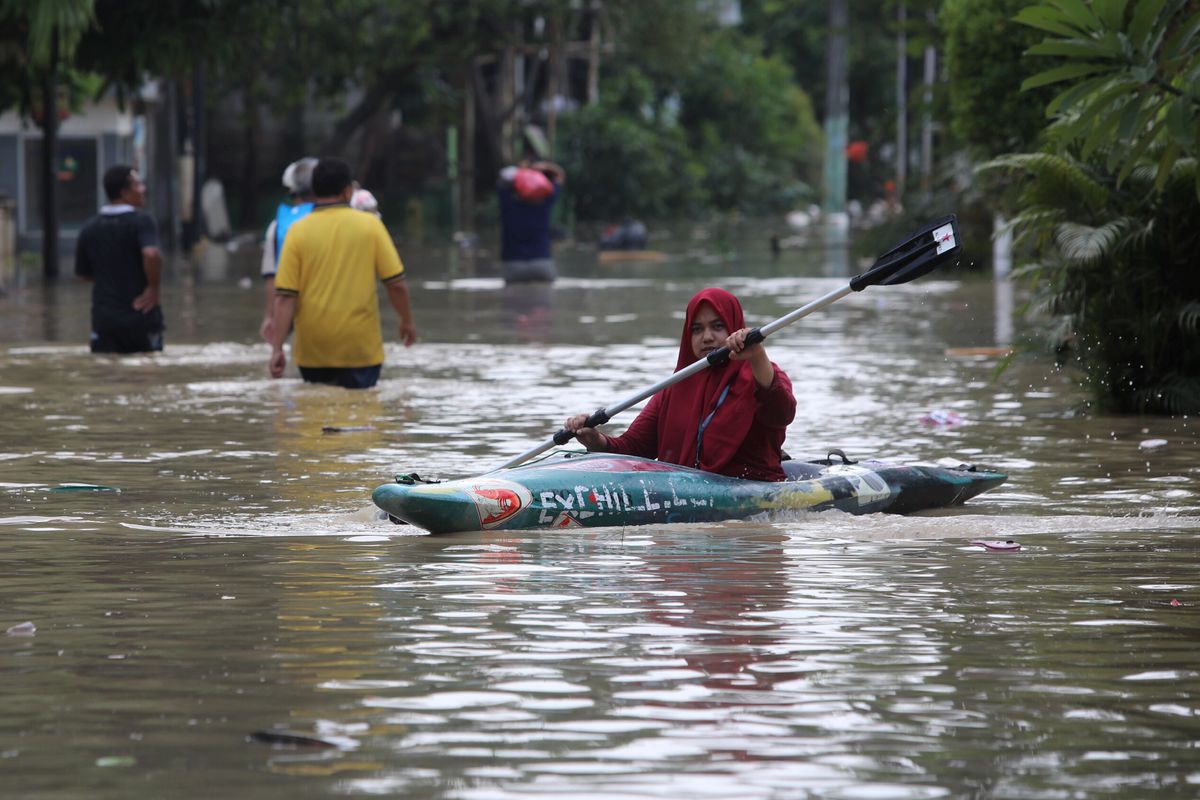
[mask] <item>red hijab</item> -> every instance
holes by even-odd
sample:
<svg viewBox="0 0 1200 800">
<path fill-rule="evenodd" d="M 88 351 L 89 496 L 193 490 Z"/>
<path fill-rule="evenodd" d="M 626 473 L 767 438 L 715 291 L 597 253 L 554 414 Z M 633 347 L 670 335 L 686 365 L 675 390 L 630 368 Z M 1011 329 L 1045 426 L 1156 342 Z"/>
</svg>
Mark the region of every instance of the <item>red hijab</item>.
<svg viewBox="0 0 1200 800">
<path fill-rule="evenodd" d="M 668 388 L 661 396 L 661 405 L 658 416 L 658 456 L 660 460 L 687 466 L 696 466 L 697 433 L 700 425 L 713 410 L 727 385 L 730 389 L 703 433 L 699 463 L 700 469 L 721 473 L 737 454 L 754 422 L 757 408 L 755 380 L 750 362 L 729 360 L 724 366 L 708 368 Z M 681 339 L 676 371 L 685 368 L 697 360 L 692 347 L 691 326 L 701 304 L 707 302 L 712 306 L 729 334 L 745 327 L 743 309 L 735 296 L 720 288 L 706 288 L 697 293 L 688 304 Z"/>
</svg>

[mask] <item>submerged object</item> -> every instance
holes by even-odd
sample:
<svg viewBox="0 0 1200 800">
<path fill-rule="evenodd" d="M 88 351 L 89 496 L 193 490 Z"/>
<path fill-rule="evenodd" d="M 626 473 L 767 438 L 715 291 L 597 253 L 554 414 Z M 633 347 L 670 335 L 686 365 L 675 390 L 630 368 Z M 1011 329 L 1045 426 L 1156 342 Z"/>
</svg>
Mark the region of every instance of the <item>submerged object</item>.
<svg viewBox="0 0 1200 800">
<path fill-rule="evenodd" d="M 278 730 L 259 730 L 249 734 L 248 739 L 252 741 L 271 745 L 277 747 L 290 747 L 335 748 L 339 747 L 336 743 L 322 739 Z"/>
<path fill-rule="evenodd" d="M 598 254 L 598 261 L 602 264 L 635 262 L 654 263 L 661 263 L 667 261 L 667 254 L 661 251 L 637 249 L 631 250 L 600 250 Z"/>
<path fill-rule="evenodd" d="M 924 425 L 932 427 L 938 426 L 943 427 L 949 427 L 962 424 L 964 421 L 961 415 L 954 411 L 943 409 L 936 409 L 927 413 L 921 417 L 920 422 Z"/>
<path fill-rule="evenodd" d="M 556 451 L 541 460 L 471 478 L 431 483 L 412 473 L 375 489 L 372 501 L 394 521 L 407 523 L 435 533 L 470 531 L 592 527 L 709 522 L 740 519 L 767 512 L 836 509 L 855 514 L 882 512 L 901 513 L 957 505 L 1006 481 L 1004 473 L 967 464 L 955 468 L 898 465 L 875 461 L 853 462 L 845 458 L 810 462 L 784 461 L 788 481 L 770 482 L 739 479 L 634 456 Z"/>
<path fill-rule="evenodd" d="M 102 485 L 81 483 L 68 483 L 49 488 L 49 491 L 58 493 L 67 492 L 90 492 L 119 493 L 121 490 L 115 487 Z"/>
<path fill-rule="evenodd" d="M 969 543 L 973 546 L 978 546 L 990 551 L 999 552 L 1016 552 L 1021 549 L 1021 545 L 1013 540 L 977 540 Z"/>
</svg>

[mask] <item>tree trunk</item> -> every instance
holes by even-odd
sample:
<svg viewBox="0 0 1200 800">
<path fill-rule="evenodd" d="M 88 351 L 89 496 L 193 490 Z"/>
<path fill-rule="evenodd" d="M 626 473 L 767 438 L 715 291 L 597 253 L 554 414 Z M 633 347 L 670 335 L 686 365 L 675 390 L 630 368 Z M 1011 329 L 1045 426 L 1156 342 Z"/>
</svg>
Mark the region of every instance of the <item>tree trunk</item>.
<svg viewBox="0 0 1200 800">
<path fill-rule="evenodd" d="M 463 125 L 463 134 L 460 141 L 459 200 L 461 210 L 460 227 L 467 232 L 474 232 L 474 225 L 476 164 L 476 103 L 474 81 L 474 75 L 476 68 L 472 61 L 464 72 L 465 89 L 464 94 Z"/>
<path fill-rule="evenodd" d="M 43 124 L 42 179 L 43 275 L 46 280 L 54 280 L 59 274 L 59 232 L 57 200 L 56 160 L 58 144 L 58 122 L 57 95 L 58 34 L 56 28 L 51 36 L 51 48 L 49 62 L 43 76 L 42 89 Z"/>
<path fill-rule="evenodd" d="M 317 149 L 318 155 L 336 155 L 344 153 L 348 141 L 384 104 L 391 96 L 394 87 L 400 84 L 415 67 L 408 67 L 398 71 L 381 75 L 376 83 L 371 86 L 359 102 L 336 124 L 332 133 Z"/>
<path fill-rule="evenodd" d="M 907 178 L 908 156 L 907 99 L 907 50 L 906 11 L 905 0 L 899 0 L 897 14 L 896 100 L 897 107 L 896 174 L 896 186 L 895 195 L 897 199 L 903 198 Z"/>
<path fill-rule="evenodd" d="M 923 190 L 928 191 L 932 188 L 932 180 L 934 168 L 934 137 L 933 94 L 936 77 L 937 51 L 933 44 L 926 46 L 924 53 L 923 75 L 924 87 L 924 102 L 925 110 L 921 134 L 921 181 Z M 932 30 L 934 20 L 933 11 L 929 11 L 926 16 Z"/>
<path fill-rule="evenodd" d="M 260 110 L 257 93 L 253 88 L 248 87 L 243 92 L 243 101 L 245 105 L 244 130 L 243 129 L 245 152 L 242 167 L 240 201 L 238 224 L 240 228 L 253 228 L 260 224 L 256 211 L 259 196 L 258 187 L 258 155 L 261 144 Z"/>
</svg>

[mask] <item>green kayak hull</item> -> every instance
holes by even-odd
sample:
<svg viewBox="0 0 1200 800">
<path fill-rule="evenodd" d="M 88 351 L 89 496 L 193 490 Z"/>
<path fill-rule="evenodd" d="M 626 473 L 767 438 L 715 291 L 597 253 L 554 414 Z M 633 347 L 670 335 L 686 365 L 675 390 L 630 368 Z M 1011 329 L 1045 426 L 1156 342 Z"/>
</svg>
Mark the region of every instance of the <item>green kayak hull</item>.
<svg viewBox="0 0 1200 800">
<path fill-rule="evenodd" d="M 372 501 L 395 522 L 407 523 L 435 533 L 471 531 L 593 527 L 710 522 L 741 519 L 769 512 L 836 509 L 854 514 L 883 512 L 902 513 L 957 505 L 1006 481 L 1006 474 L 968 465 L 952 468 L 898 465 L 872 461 L 854 463 L 784 462 L 790 480 L 778 482 L 743 480 L 632 456 L 557 452 L 539 461 L 471 478 L 441 482 L 426 482 L 411 474 L 374 489 Z"/>
</svg>

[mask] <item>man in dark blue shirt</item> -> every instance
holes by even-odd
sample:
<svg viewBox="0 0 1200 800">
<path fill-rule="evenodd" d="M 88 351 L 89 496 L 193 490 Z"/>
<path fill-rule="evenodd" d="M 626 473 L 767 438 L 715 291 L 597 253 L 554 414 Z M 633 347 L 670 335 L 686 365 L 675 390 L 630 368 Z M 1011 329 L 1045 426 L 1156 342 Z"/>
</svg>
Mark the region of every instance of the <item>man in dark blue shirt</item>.
<svg viewBox="0 0 1200 800">
<path fill-rule="evenodd" d="M 556 271 L 550 248 L 551 213 L 565 181 L 565 173 L 561 166 L 549 161 L 525 162 L 518 166 L 503 169 L 497 189 L 500 209 L 502 244 L 501 251 L 502 269 L 507 283 L 556 280 Z M 531 180 L 527 191 L 524 170 L 531 170 L 544 176 L 544 183 L 540 186 Z"/>
<path fill-rule="evenodd" d="M 80 278 L 93 283 L 90 344 L 92 352 L 132 353 L 162 350 L 165 324 L 159 301 L 159 288 L 163 261 L 153 218 L 143 210 L 145 202 L 145 185 L 135 169 L 127 165 L 110 167 L 104 174 L 103 183 L 109 203 L 101 207 L 99 214 L 87 221 L 81 230 L 77 245 L 75 271 Z"/>
</svg>

